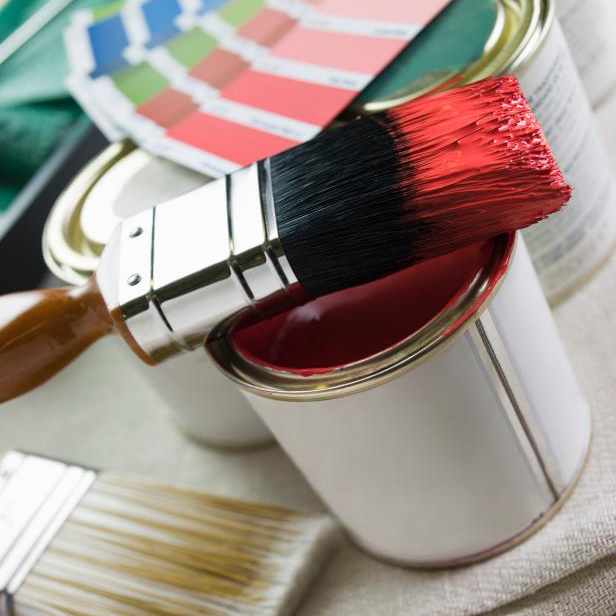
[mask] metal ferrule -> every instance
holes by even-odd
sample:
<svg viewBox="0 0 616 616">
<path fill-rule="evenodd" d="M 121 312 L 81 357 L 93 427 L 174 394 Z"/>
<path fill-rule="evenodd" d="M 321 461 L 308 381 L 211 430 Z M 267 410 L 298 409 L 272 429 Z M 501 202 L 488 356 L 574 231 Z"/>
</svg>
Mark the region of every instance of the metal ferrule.
<svg viewBox="0 0 616 616">
<path fill-rule="evenodd" d="M 24 581 L 40 557 L 96 478 L 94 471 L 48 459 L 12 451 L 0 459 L 0 616 L 13 616 L 13 599 Z"/>
<path fill-rule="evenodd" d="M 214 329 L 250 309 L 262 314 L 293 305 L 303 293 L 285 255 L 278 236 L 270 178 L 269 160 L 251 165 L 126 220 L 123 224 L 121 234 L 119 293 L 120 310 L 130 332 L 143 351 L 157 361 L 200 345 Z"/>
</svg>

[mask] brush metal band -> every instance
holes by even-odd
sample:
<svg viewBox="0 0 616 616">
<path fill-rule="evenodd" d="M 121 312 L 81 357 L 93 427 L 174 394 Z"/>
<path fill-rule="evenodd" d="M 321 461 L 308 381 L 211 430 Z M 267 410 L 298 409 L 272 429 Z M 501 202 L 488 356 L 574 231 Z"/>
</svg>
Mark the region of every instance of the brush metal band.
<svg viewBox="0 0 616 616">
<path fill-rule="evenodd" d="M 13 599 L 19 588 L 49 544 L 97 477 L 95 471 L 36 456 L 10 451 L 0 461 L 0 616 L 13 616 Z"/>
<path fill-rule="evenodd" d="M 198 347 L 215 327 L 249 307 L 262 312 L 270 303 L 292 305 L 299 294 L 297 280 L 284 253 L 277 231 L 268 161 L 254 164 L 158 206 L 123 223 L 120 261 L 119 298 L 121 312 L 129 330 L 142 349 L 157 361 L 180 352 Z"/>
</svg>

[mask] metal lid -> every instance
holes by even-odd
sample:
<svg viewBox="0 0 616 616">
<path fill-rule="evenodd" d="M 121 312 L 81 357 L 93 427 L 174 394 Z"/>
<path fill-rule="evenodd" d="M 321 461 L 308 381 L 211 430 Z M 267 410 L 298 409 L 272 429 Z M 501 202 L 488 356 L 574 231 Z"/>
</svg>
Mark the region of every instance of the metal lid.
<svg viewBox="0 0 616 616">
<path fill-rule="evenodd" d="M 365 114 L 384 109 L 417 97 L 429 91 L 454 87 L 490 76 L 512 73 L 524 66 L 532 57 L 539 47 L 551 22 L 553 13 L 553 0 L 454 0 L 405 49 L 356 99 L 350 109 L 353 114 Z"/>
<path fill-rule="evenodd" d="M 302 374 L 256 362 L 238 349 L 229 334 L 212 336 L 206 343 L 207 350 L 222 371 L 242 388 L 252 393 L 279 400 L 300 401 L 330 399 L 363 391 L 389 381 L 418 365 L 456 339 L 476 320 L 487 306 L 508 272 L 515 245 L 516 234 L 502 235 L 494 239 L 492 252 L 477 271 L 469 272 L 468 282 L 456 291 L 451 301 L 427 323 L 397 343 L 370 356 L 329 371 L 319 371 L 312 374 Z"/>
<path fill-rule="evenodd" d="M 82 284 L 88 279 L 96 268 L 101 254 L 114 228 L 121 220 L 204 184 L 208 181 L 208 177 L 139 149 L 130 141 L 123 141 L 109 146 L 81 171 L 59 197 L 49 215 L 43 234 L 43 254 L 49 269 L 62 280 L 72 284 Z"/>
</svg>

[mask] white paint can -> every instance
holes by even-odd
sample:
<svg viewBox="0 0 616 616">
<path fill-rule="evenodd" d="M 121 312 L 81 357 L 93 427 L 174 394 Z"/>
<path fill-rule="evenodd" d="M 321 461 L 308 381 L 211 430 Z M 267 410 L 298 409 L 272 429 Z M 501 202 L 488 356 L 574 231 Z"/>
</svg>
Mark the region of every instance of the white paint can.
<svg viewBox="0 0 616 616">
<path fill-rule="evenodd" d="M 546 295 L 551 303 L 556 303 L 574 291 L 591 277 L 608 258 L 616 242 L 616 187 L 608 155 L 599 136 L 591 108 L 558 22 L 552 14 L 554 8 L 550 2 L 545 2 L 545 28 L 538 33 L 543 37 L 533 56 L 515 71 L 524 92 L 544 131 L 549 144 L 566 180 L 574 188 L 571 202 L 560 212 L 546 220 L 525 230 L 523 234 Z"/>
<path fill-rule="evenodd" d="M 605 98 L 616 84 L 616 8 L 611 0 L 555 0 L 557 16 L 592 106 L 598 106 Z"/>
<path fill-rule="evenodd" d="M 571 490 L 583 466 L 590 437 L 589 408 L 564 351 L 524 243 L 511 234 L 417 266 L 381 281 L 322 298 L 263 324 L 239 325 L 227 336 L 206 343 L 215 363 L 236 383 L 317 492 L 358 544 L 377 557 L 409 566 L 445 566 L 478 560 L 512 547 L 547 520 Z"/>
<path fill-rule="evenodd" d="M 57 276 L 69 283 L 83 284 L 96 268 L 101 253 L 116 225 L 123 219 L 203 184 L 209 178 L 166 160 L 155 157 L 125 142 L 112 145 L 86 166 L 61 195 L 51 211 L 44 231 L 43 250 L 47 264 Z M 194 352 L 181 355 L 153 367 L 133 358 L 143 377 L 142 386 L 155 390 L 177 424 L 187 435 L 206 444 L 227 447 L 250 447 L 272 441 L 272 435 L 235 386 L 222 376 L 204 352 Z"/>
</svg>

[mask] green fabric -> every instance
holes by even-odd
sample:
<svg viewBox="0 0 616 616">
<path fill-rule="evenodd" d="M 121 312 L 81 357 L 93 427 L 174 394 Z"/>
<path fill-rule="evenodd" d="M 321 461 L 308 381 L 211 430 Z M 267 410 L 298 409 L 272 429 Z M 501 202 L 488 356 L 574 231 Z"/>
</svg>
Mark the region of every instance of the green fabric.
<svg viewBox="0 0 616 616">
<path fill-rule="evenodd" d="M 73 10 L 101 5 L 105 0 L 75 0 L 72 4 L 40 31 L 0 67 L 0 211 L 9 207 L 12 196 L 19 190 L 44 162 L 66 130 L 82 113 L 77 105 L 70 97 L 63 84 L 68 68 L 62 37 L 62 32 Z M 0 41 L 44 4 L 45 0 L 12 0 L 0 13 Z"/>
<path fill-rule="evenodd" d="M 0 212 L 9 208 L 9 207 L 13 201 L 19 193 L 22 187 L 20 184 L 15 184 L 8 182 L 0 182 Z"/>
</svg>

